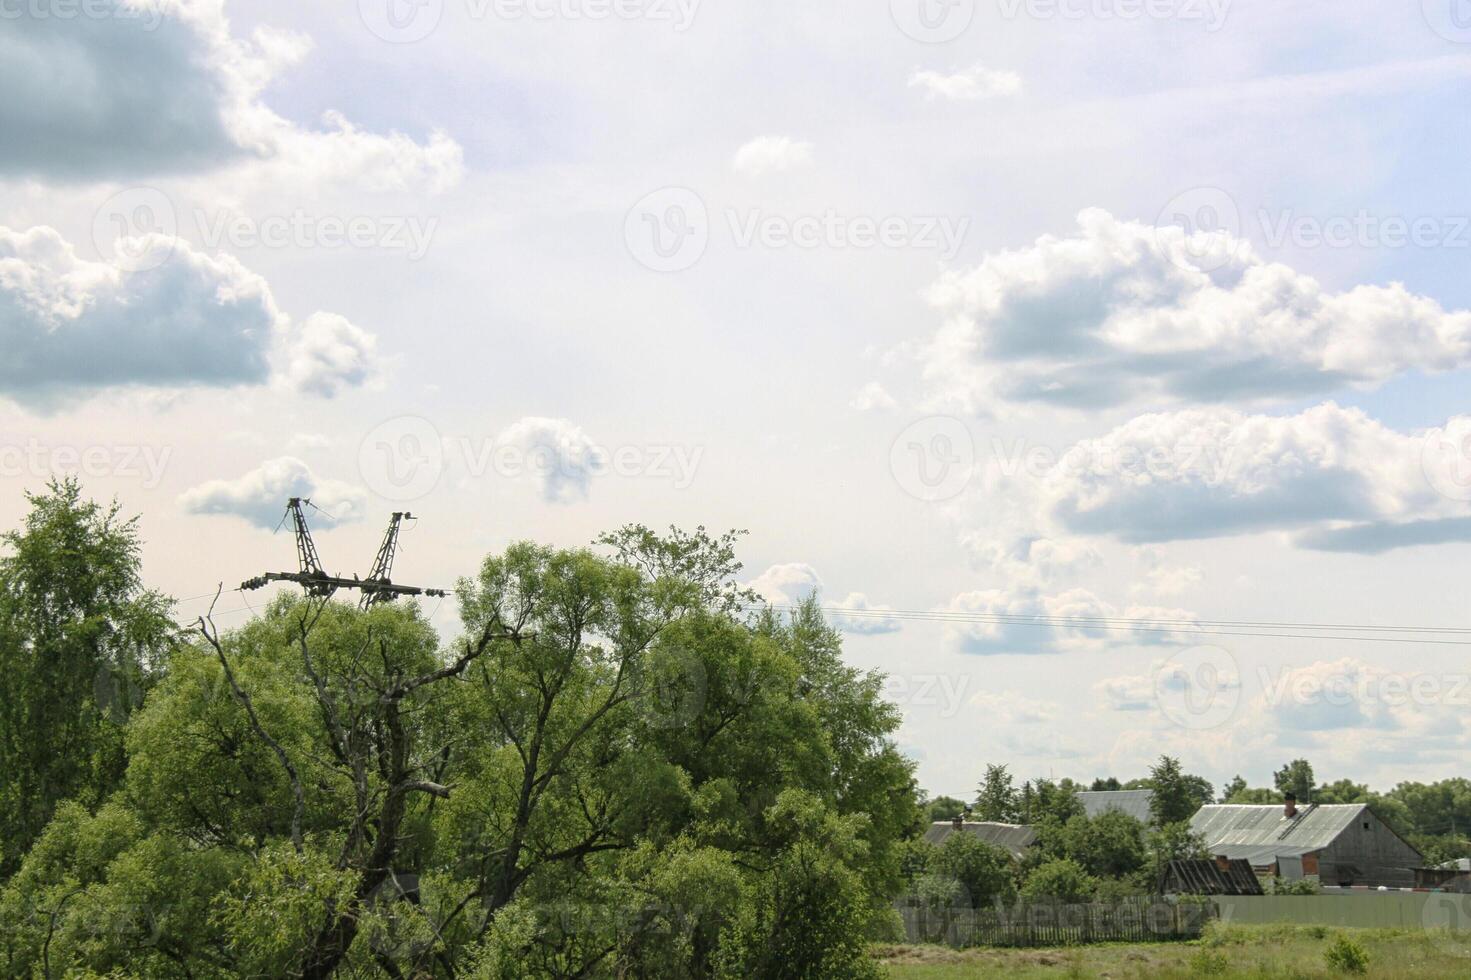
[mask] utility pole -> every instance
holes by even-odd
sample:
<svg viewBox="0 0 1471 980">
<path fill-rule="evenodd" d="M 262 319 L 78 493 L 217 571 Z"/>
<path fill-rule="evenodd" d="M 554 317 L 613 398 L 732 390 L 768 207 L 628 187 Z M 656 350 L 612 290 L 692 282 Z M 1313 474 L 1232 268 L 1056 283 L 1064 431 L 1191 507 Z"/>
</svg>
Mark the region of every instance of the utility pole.
<svg viewBox="0 0 1471 980">
<path fill-rule="evenodd" d="M 298 571 L 266 573 L 243 582 L 240 588 L 245 591 L 255 590 L 275 581 L 293 582 L 301 586 L 308 596 L 330 597 L 339 589 L 358 590 L 362 592 L 360 608 L 367 609 L 380 602 L 389 602 L 401 596 L 445 597 L 446 590 L 395 584 L 390 580 L 401 521 L 414 518 L 407 512 L 394 512 L 367 579 L 333 576 L 325 572 L 305 517 L 304 506 L 311 506 L 310 499 L 292 498 L 288 501 L 283 525 L 288 518 L 292 522 L 298 559 Z"/>
</svg>

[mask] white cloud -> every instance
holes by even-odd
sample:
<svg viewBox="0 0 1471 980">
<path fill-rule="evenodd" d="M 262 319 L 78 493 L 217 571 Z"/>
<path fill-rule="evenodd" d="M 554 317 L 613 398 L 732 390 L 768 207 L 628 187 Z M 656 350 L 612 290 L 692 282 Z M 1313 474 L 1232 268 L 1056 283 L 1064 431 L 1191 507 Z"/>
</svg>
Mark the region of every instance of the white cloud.
<svg viewBox="0 0 1471 980">
<path fill-rule="evenodd" d="M 1471 746 L 1471 685 L 1464 670 L 1440 671 L 1417 666 L 1413 671 L 1393 671 L 1353 656 L 1296 667 L 1265 666 L 1228 677 L 1215 677 L 1208 689 L 1199 674 L 1160 674 L 1171 669 L 1166 662 L 1155 663 L 1148 674 L 1109 678 L 1094 687 L 1105 707 L 1139 717 L 1144 724 L 1121 735 L 1113 754 L 1129 758 L 1116 771 L 1139 767 L 1138 757 L 1155 758 L 1161 753 L 1199 758 L 1203 752 L 1223 772 L 1258 766 L 1263 758 L 1278 761 L 1307 754 L 1323 779 L 1378 763 L 1401 769 L 1405 763 L 1449 765 Z M 1204 705 L 1224 695 L 1236 707 L 1211 724 L 1178 725 L 1161 709 L 1157 692 L 1167 687 L 1184 703 Z"/>
<path fill-rule="evenodd" d="M 554 504 L 568 504 L 587 499 L 592 480 L 598 469 L 601 451 L 583 430 L 568 420 L 527 416 L 499 433 L 496 442 L 498 446 L 513 448 L 518 451 L 525 470 L 534 478 L 545 501 Z"/>
<path fill-rule="evenodd" d="M 287 447 L 289 453 L 300 454 L 328 449 L 332 444 L 332 438 L 320 433 L 296 433 L 288 440 Z"/>
<path fill-rule="evenodd" d="M 285 366 L 283 372 L 285 382 L 295 390 L 330 398 L 345 388 L 363 385 L 378 371 L 377 344 L 376 338 L 357 327 L 338 314 L 316 313 L 306 319 L 287 345 Z"/>
<path fill-rule="evenodd" d="M 1328 403 L 1289 417 L 1249 415 L 1222 407 L 1140 416 L 1100 438 L 1079 443 L 1042 477 L 1037 488 L 1038 518 L 1074 534 L 1109 537 L 1139 543 L 1225 536 L 1277 530 L 1297 532 L 1298 545 L 1325 550 L 1376 552 L 1409 545 L 1471 539 L 1471 507 L 1437 489 L 1427 468 L 1426 447 L 1444 441 L 1461 445 L 1471 434 L 1471 417 L 1460 418 L 1427 434 L 1406 435 L 1390 429 L 1361 412 Z"/>
<path fill-rule="evenodd" d="M 0 42 L 0 128 L 7 136 L 0 148 L 0 174 L 79 180 L 109 180 L 156 174 L 205 172 L 235 163 L 265 164 L 276 178 L 352 181 L 373 189 L 444 188 L 458 181 L 463 171 L 462 150 L 443 133 L 434 132 L 424 144 L 398 133 L 383 135 L 361 131 L 337 113 L 326 113 L 321 128 L 303 128 L 285 119 L 263 103 L 261 94 L 282 70 L 300 61 L 312 47 L 309 38 L 261 27 L 247 40 L 233 37 L 220 0 L 116 0 L 110 16 L 9 17 Z"/>
<path fill-rule="evenodd" d="M 1012 586 L 1042 587 L 1050 585 L 1103 565 L 1102 555 L 1092 544 L 1082 538 L 1052 537 L 1013 533 L 991 528 L 968 531 L 962 534 L 962 540 L 972 552 L 981 566 L 987 568 Z"/>
<path fill-rule="evenodd" d="M 1204 570 L 1198 565 L 1171 565 L 1166 561 L 1163 550 L 1154 546 L 1142 546 L 1134 550 L 1143 574 L 1143 581 L 1133 587 L 1136 592 L 1149 593 L 1168 598 L 1181 595 L 1197 587 L 1204 581 Z"/>
<path fill-rule="evenodd" d="M 355 522 L 363 519 L 368 495 L 360 488 L 345 483 L 317 478 L 304 462 L 293 457 L 281 457 L 270 461 L 234 480 L 213 480 L 187 490 L 179 498 L 180 505 L 187 513 L 235 515 L 261 528 L 275 528 L 280 522 L 286 501 L 292 497 L 307 498 L 334 520 L 340 522 Z"/>
<path fill-rule="evenodd" d="M 746 143 L 737 151 L 732 164 L 735 171 L 749 177 L 758 177 L 771 173 L 791 170 L 811 165 L 813 161 L 813 144 L 806 142 L 797 141 L 787 137 L 763 136 Z"/>
<path fill-rule="evenodd" d="M 1064 238 L 1045 236 L 1029 247 L 990 254 L 973 272 L 948 274 L 931 289 L 931 300 L 946 316 L 945 324 L 920 355 L 932 403 L 977 414 L 997 411 L 1003 403 L 1031 403 L 1081 409 L 1149 402 L 1212 403 L 1230 401 L 1280 402 L 1349 387 L 1369 388 L 1408 370 L 1443 371 L 1471 366 L 1471 311 L 1446 312 L 1435 300 L 1408 292 L 1403 285 L 1363 285 L 1342 293 L 1329 292 L 1311 278 L 1281 264 L 1264 262 L 1245 241 L 1118 220 L 1100 209 L 1082 211 L 1077 234 Z"/>
<path fill-rule="evenodd" d="M 759 576 L 745 584 L 773 606 L 796 606 L 823 592 L 823 582 L 816 570 L 806 563 L 783 563 L 770 566 Z M 832 626 L 845 634 L 876 635 L 896 632 L 902 629 L 902 622 L 891 614 L 895 611 L 890 606 L 871 604 L 863 593 L 853 592 L 839 602 L 824 602 L 826 618 Z"/>
<path fill-rule="evenodd" d="M 863 593 L 854 592 L 835 604 L 828 612 L 828 619 L 835 628 L 846 633 L 864 635 L 878 635 L 899 632 L 902 628 L 902 622 L 891 613 L 895 612 L 891 606 L 871 604 Z"/>
<path fill-rule="evenodd" d="M 0 226 L 0 348 L 0 394 L 43 408 L 107 388 L 141 386 L 161 388 L 253 386 L 269 381 L 274 361 L 288 359 L 290 381 L 323 394 L 353 382 L 371 360 L 373 339 L 339 317 L 320 314 L 309 318 L 299 336 L 292 336 L 289 322 L 278 310 L 267 283 L 228 255 L 210 256 L 194 251 L 186 242 L 155 235 L 121 241 L 118 248 L 147 268 L 128 273 L 112 263 L 84 261 L 56 230 L 40 226 L 21 233 Z"/>
<path fill-rule="evenodd" d="M 1010 71 L 989 69 L 979 63 L 966 69 L 947 74 L 931 70 L 917 70 L 909 78 L 909 88 L 923 88 L 928 99 L 942 98 L 954 101 L 975 101 L 1019 93 L 1022 84 L 1020 75 Z"/>
<path fill-rule="evenodd" d="M 881 383 L 874 381 L 870 381 L 856 394 L 850 402 L 850 408 L 861 412 L 885 410 L 896 407 L 897 402 Z"/>
<path fill-rule="evenodd" d="M 759 576 L 744 584 L 765 599 L 769 604 L 791 606 L 799 605 L 811 596 L 822 591 L 823 585 L 821 578 L 813 567 L 804 563 L 784 563 L 770 566 Z"/>
<path fill-rule="evenodd" d="M 1036 700 L 1013 691 L 1002 693 L 979 692 L 968 701 L 973 706 L 983 709 L 988 725 L 1050 725 L 1057 720 L 1059 708 L 1056 703 Z"/>
<path fill-rule="evenodd" d="M 1116 607 L 1083 588 L 1050 595 L 1029 588 L 1013 591 L 996 589 L 959 593 L 941 611 L 955 616 L 946 627 L 946 643 L 957 652 L 978 655 L 1015 654 L 1031 655 L 1100 650 L 1110 646 L 1180 644 L 1190 639 L 1178 624 L 1193 622 L 1195 615 L 1184 610 L 1144 606 Z"/>
</svg>

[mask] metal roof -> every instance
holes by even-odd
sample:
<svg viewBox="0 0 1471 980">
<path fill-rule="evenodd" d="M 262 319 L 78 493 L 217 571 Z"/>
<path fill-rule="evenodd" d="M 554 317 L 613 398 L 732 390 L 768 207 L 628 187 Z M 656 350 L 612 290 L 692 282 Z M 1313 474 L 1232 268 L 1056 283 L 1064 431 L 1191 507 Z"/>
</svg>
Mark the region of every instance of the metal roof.
<svg viewBox="0 0 1471 980">
<path fill-rule="evenodd" d="M 964 831 L 988 843 L 1005 849 L 1014 857 L 1020 859 L 1037 838 L 1037 832 L 1030 826 L 988 822 L 965 822 L 963 826 Z M 925 841 L 940 846 L 954 831 L 953 821 L 934 822 L 925 835 Z"/>
<path fill-rule="evenodd" d="M 1191 831 L 1202 836 L 1213 854 L 1249 859 L 1277 855 L 1301 855 L 1328 847 L 1368 809 L 1366 804 L 1317 805 L 1304 804 L 1293 818 L 1286 817 L 1282 805 L 1213 804 L 1202 807 L 1191 820 Z"/>
<path fill-rule="evenodd" d="M 1233 859 L 1224 867 L 1219 866 L 1216 861 L 1207 859 L 1182 859 L 1169 861 L 1161 880 L 1161 893 L 1177 892 L 1196 895 L 1263 895 L 1263 890 L 1249 863 L 1244 860 Z"/>
<path fill-rule="evenodd" d="M 1255 867 L 1263 867 L 1276 863 L 1280 857 L 1299 857 L 1322 850 L 1318 847 L 1305 847 L 1274 845 L 1218 844 L 1208 848 L 1213 855 L 1235 860 L 1245 860 Z"/>
<path fill-rule="evenodd" d="M 1137 789 L 1114 791 L 1084 791 L 1077 794 L 1079 800 L 1090 818 L 1095 817 L 1110 809 L 1119 810 L 1144 823 L 1149 823 L 1151 819 L 1150 807 L 1153 794 L 1151 789 Z"/>
</svg>

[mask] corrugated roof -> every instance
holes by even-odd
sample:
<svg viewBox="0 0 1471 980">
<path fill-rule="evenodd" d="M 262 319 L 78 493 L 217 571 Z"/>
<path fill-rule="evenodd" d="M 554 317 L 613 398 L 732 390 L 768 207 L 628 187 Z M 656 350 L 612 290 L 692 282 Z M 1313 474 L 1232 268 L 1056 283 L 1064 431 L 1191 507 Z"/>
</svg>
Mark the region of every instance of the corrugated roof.
<svg viewBox="0 0 1471 980">
<path fill-rule="evenodd" d="M 1037 837 L 1036 831 L 1030 826 L 988 822 L 965 822 L 963 826 L 964 831 L 988 843 L 1003 848 L 1017 858 L 1021 858 Z M 925 834 L 925 841 L 937 845 L 942 844 L 954 831 L 953 821 L 935 822 Z"/>
<path fill-rule="evenodd" d="M 1236 860 L 1245 860 L 1255 867 L 1264 867 L 1276 863 L 1279 857 L 1300 857 L 1306 854 L 1315 853 L 1323 848 L 1276 845 L 1221 844 L 1209 846 L 1210 854 Z"/>
<path fill-rule="evenodd" d="M 1138 789 L 1115 791 L 1081 791 L 1077 795 L 1089 817 L 1095 817 L 1110 809 L 1117 809 L 1147 824 L 1151 818 L 1150 807 L 1153 793 L 1151 789 Z"/>
<path fill-rule="evenodd" d="M 1254 849 L 1253 854 L 1304 854 L 1327 847 L 1369 808 L 1365 804 L 1307 805 L 1300 807 L 1295 817 L 1287 818 L 1281 805 L 1212 804 L 1202 807 L 1191 820 L 1191 830 L 1202 836 L 1212 853 L 1247 858 L 1246 849 Z"/>
<path fill-rule="evenodd" d="M 1263 895 L 1263 890 L 1248 861 L 1232 859 L 1225 868 L 1219 867 L 1216 861 L 1207 859 L 1170 860 L 1161 879 L 1161 889 L 1163 893 L 1177 892 L 1196 895 Z"/>
</svg>

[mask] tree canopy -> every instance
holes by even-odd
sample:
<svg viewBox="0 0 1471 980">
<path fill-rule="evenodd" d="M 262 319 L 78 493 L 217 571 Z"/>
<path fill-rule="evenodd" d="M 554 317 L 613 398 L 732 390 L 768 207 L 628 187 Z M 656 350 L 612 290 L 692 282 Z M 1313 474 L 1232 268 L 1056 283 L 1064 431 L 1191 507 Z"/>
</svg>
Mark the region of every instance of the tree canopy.
<svg viewBox="0 0 1471 980">
<path fill-rule="evenodd" d="M 871 975 L 866 939 L 891 921 L 905 843 L 921 824 L 911 767 L 891 742 L 899 714 L 880 698 L 881 678 L 844 665 L 838 636 L 811 601 L 791 616 L 742 617 L 732 538 L 631 528 L 603 539 L 601 548 L 560 550 L 522 542 L 490 558 L 457 588 L 463 634 L 446 646 L 413 603 L 380 604 L 365 613 L 343 602 L 280 598 L 242 628 L 218 631 L 208 617 L 157 666 L 123 642 L 93 643 L 114 664 L 127 649 L 153 684 L 138 708 L 116 720 L 118 775 L 86 794 L 70 787 L 0 893 L 0 958 L 8 975 L 123 971 L 161 977 L 382 975 L 396 977 Z M 135 575 L 82 597 L 106 596 L 109 623 L 134 624 L 119 609 L 163 617 L 163 601 L 137 588 Z M 113 531 L 121 555 L 133 554 L 132 524 Z M 105 511 L 89 534 L 110 528 Z"/>
</svg>

